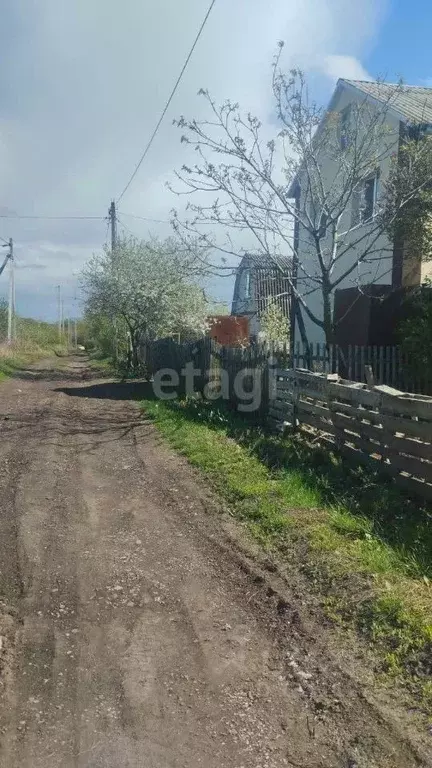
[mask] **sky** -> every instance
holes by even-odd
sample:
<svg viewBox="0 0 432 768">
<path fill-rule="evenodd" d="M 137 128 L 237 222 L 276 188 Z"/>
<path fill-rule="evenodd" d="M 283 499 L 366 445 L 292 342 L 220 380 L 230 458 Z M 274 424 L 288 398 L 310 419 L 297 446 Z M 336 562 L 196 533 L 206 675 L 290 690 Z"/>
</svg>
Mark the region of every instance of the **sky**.
<svg viewBox="0 0 432 768">
<path fill-rule="evenodd" d="M 62 284 L 66 315 L 77 316 L 81 310 L 78 276 L 85 261 L 102 247 L 107 235 L 107 212 L 111 199 L 119 196 L 129 178 L 156 123 L 208 7 L 208 0 L 126 0 L 122 3 L 105 0 L 0 0 L 0 236 L 15 241 L 17 310 L 20 314 L 53 321 L 56 316 L 56 285 Z M 300 66 L 314 79 L 321 101 L 326 104 L 338 77 L 361 79 L 383 76 L 392 82 L 402 75 L 407 83 L 432 85 L 432 61 L 428 55 L 432 13 L 426 0 L 409 4 L 400 0 L 261 0 L 217 0 L 213 10 L 187 70 L 149 154 L 120 204 L 120 224 L 141 238 L 151 233 L 164 237 L 170 234 L 169 218 L 173 206 L 182 210 L 185 201 L 174 196 L 165 185 L 186 160 L 178 129 L 171 124 L 175 117 L 205 117 L 205 105 L 196 92 L 206 87 L 217 100 L 232 99 L 259 116 L 269 131 L 275 123 L 270 83 L 271 62 L 279 40 L 285 40 L 284 67 Z M 233 279 L 221 278 L 210 287 L 215 298 L 231 300 Z M 67 216 L 98 217 L 93 219 L 60 220 L 55 218 L 9 219 L 7 215 L 48 217 Z M 0 296 L 7 293 L 7 274 L 0 276 Z"/>
</svg>

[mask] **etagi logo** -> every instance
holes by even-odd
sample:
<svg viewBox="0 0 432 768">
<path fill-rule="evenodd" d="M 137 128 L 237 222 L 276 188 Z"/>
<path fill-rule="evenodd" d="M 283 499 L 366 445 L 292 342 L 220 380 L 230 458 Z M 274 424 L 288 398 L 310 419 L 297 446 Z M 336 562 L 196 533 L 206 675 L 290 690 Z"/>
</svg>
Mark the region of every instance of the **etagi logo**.
<svg viewBox="0 0 432 768">
<path fill-rule="evenodd" d="M 179 397 L 179 392 L 191 398 L 198 391 L 202 391 L 203 398 L 213 401 L 221 399 L 229 401 L 233 393 L 238 405 L 238 410 L 242 412 L 254 412 L 260 408 L 262 396 L 262 390 L 263 370 L 259 368 L 253 369 L 244 368 L 239 371 L 231 378 L 229 372 L 222 368 L 203 372 L 200 368 L 195 368 L 193 362 L 188 362 L 179 374 L 176 370 L 169 368 L 163 368 L 154 373 L 153 388 L 154 396 L 161 400 L 173 400 Z M 206 385 L 201 387 L 204 380 Z"/>
</svg>

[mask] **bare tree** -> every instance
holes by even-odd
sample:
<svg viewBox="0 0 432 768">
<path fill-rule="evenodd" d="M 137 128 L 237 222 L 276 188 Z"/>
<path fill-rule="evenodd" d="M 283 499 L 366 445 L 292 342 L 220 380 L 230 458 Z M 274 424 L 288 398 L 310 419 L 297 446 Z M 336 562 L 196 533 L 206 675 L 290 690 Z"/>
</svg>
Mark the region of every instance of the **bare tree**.
<svg viewBox="0 0 432 768">
<path fill-rule="evenodd" d="M 384 82 L 376 84 L 380 97 L 363 96 L 341 112 L 326 111 L 312 100 L 304 73 L 293 69 L 287 76 L 280 68 L 280 49 L 273 63 L 272 86 L 279 126 L 276 137 L 268 139 L 265 128 L 255 116 L 242 114 L 238 104 L 227 101 L 218 106 L 206 90 L 199 91 L 209 105 L 211 118 L 201 121 L 181 119 L 175 122 L 183 132 L 182 141 L 195 148 L 198 160 L 193 166 L 184 165 L 177 176 L 184 186 L 176 193 L 192 195 L 187 207 L 190 216 L 186 221 L 174 216 L 174 226 L 184 241 L 219 250 L 222 254 L 240 257 L 246 253 L 264 254 L 280 266 L 282 257 L 292 256 L 292 268 L 288 277 L 295 303 L 324 334 L 327 343 L 333 343 L 335 331 L 333 304 L 334 292 L 350 278 L 360 293 L 365 283 L 380 282 L 391 269 L 392 244 L 387 236 L 400 212 L 419 190 L 415 172 L 408 176 L 402 194 L 392 197 L 392 206 L 381 207 L 371 182 L 383 168 L 398 162 L 399 122 L 389 119 L 394 104 L 405 86 L 388 87 Z M 210 197 L 208 205 L 202 203 L 204 192 Z M 386 178 L 380 178 L 381 192 L 385 189 Z"/>
</svg>

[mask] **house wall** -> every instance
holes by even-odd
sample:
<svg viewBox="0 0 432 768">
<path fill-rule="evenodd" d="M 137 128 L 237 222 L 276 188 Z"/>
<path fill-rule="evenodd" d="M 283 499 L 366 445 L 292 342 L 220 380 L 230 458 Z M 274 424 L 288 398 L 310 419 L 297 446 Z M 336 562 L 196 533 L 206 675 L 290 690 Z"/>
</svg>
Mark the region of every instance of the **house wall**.
<svg viewBox="0 0 432 768">
<path fill-rule="evenodd" d="M 261 330 L 260 316 L 267 305 L 267 299 L 272 296 L 277 297 L 277 301 L 289 321 L 291 302 L 290 297 L 291 293 L 289 280 L 274 267 L 264 267 L 248 266 L 246 261 L 240 267 L 237 275 L 232 306 L 232 314 L 238 316 L 243 315 L 248 317 L 250 336 L 258 336 Z M 249 298 L 246 297 L 247 283 L 247 275 L 249 271 Z"/>
<path fill-rule="evenodd" d="M 259 319 L 257 313 L 257 308 L 255 299 L 256 281 L 256 276 L 254 270 L 247 265 L 239 266 L 236 278 L 232 308 L 232 314 L 238 316 L 247 316 L 249 319 L 249 332 L 251 336 L 258 335 L 259 329 Z M 246 299 L 247 275 L 248 271 L 250 275 L 250 297 Z"/>
<path fill-rule="evenodd" d="M 354 288 L 358 285 L 377 284 L 390 286 L 392 282 L 393 246 L 386 235 L 381 235 L 374 247 L 380 250 L 379 259 L 371 265 L 361 265 L 359 270 L 355 269 L 338 284 L 338 289 Z M 299 238 L 299 264 L 304 264 L 311 275 L 319 275 L 319 267 L 312 244 L 308 240 L 308 233 L 300 225 Z M 332 106 L 333 111 L 339 112 L 347 105 L 356 101 L 363 103 L 365 96 L 345 84 Z M 343 274 L 351 265 L 355 265 L 364 248 L 352 246 L 352 251 L 347 253 L 341 261 L 334 267 L 333 279 Z M 323 157 L 320 164 L 324 186 L 330 190 L 338 166 L 337 162 L 327 157 Z M 308 342 L 325 342 L 324 331 L 311 320 L 303 309 L 303 315 Z M 305 298 L 309 307 L 321 320 L 323 315 L 322 291 L 318 288 Z M 379 163 L 378 197 L 383 183 L 388 176 L 392 159 L 388 157 Z M 366 236 L 364 243 L 368 243 L 367 233 L 371 228 L 371 224 L 365 223 L 346 236 L 345 244 L 355 241 L 364 232 Z M 394 138 L 396 152 L 399 136 L 399 120 L 395 117 L 388 115 L 389 132 Z M 348 231 L 351 226 L 351 205 L 347 206 L 340 225 L 340 232 Z M 300 292 L 310 291 L 313 285 L 302 273 L 299 266 L 298 288 Z M 361 315 L 353 313 L 349 322 L 362 323 Z M 301 341 L 300 330 L 296 322 L 295 341 Z M 303 209 L 304 201 L 302 197 L 299 209 Z"/>
</svg>

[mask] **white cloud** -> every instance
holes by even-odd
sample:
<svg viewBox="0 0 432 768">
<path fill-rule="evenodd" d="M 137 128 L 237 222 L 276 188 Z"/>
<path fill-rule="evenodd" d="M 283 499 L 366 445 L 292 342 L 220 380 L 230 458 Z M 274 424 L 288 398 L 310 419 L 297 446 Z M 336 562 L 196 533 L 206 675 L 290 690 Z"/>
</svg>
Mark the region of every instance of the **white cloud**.
<svg viewBox="0 0 432 768">
<path fill-rule="evenodd" d="M 329 55 L 324 60 L 322 68 L 323 73 L 333 80 L 343 78 L 353 80 L 373 80 L 373 78 L 365 69 L 359 60 L 353 56 L 339 55 Z"/>
<path fill-rule="evenodd" d="M 155 3 L 129 0 L 120 6 L 113 0 L 41 0 L 36 4 L 16 0 L 2 11 L 0 99 L 0 208 L 20 213 L 105 215 L 111 198 L 119 195 L 149 137 L 203 17 L 204 0 L 161 0 Z M 217 99 L 232 98 L 271 123 L 272 109 L 269 68 L 279 39 L 285 40 L 284 64 L 326 73 L 327 79 L 326 99 L 335 76 L 358 77 L 362 69 L 359 62 L 378 28 L 386 0 L 363 0 L 356 5 L 350 0 L 217 0 L 197 49 L 149 155 L 120 206 L 123 210 L 157 219 L 166 219 L 177 201 L 163 184 L 184 161 L 185 148 L 171 120 L 180 115 L 202 117 L 203 101 L 197 98 L 198 88 L 207 86 Z M 105 238 L 106 222 L 0 221 L 0 236 L 16 238 L 18 259 L 39 265 L 32 276 L 39 291 L 47 291 L 63 277 L 66 282 Z M 149 229 L 167 235 L 169 226 L 123 219 L 136 233 L 145 235 Z M 22 293 L 22 302 L 29 295 L 32 271 L 30 267 L 18 274 L 17 294 Z M 55 268 L 47 253 L 47 242 L 62 254 Z M 0 293 L 6 288 L 0 279 Z M 29 275 L 24 285 L 21 275 Z"/>
</svg>

